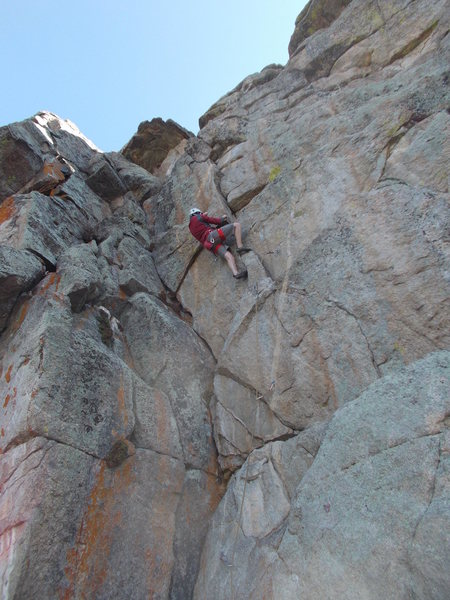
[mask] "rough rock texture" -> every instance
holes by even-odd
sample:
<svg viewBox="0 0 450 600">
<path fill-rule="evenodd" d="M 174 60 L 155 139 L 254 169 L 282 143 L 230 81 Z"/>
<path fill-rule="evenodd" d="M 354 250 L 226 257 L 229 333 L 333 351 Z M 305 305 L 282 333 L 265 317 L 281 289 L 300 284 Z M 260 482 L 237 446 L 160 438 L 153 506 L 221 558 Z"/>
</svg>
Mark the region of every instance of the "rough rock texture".
<svg viewBox="0 0 450 600">
<path fill-rule="evenodd" d="M 356 400 L 338 410 L 328 426 L 318 452 L 318 443 L 308 443 L 313 428 L 284 443 L 275 442 L 253 452 L 238 474 L 234 476 L 212 522 L 203 554 L 202 567 L 195 594 L 196 598 L 229 598 L 318 599 L 332 597 L 358 599 L 447 598 L 450 579 L 446 566 L 450 551 L 448 531 L 449 507 L 449 478 L 450 352 L 438 352 L 372 385 Z"/>
<path fill-rule="evenodd" d="M 160 118 L 156 118 L 151 121 L 145 121 L 140 124 L 137 132 L 120 152 L 124 157 L 142 167 L 151 173 L 156 174 L 170 150 L 176 147 L 181 141 L 189 138 L 192 134 L 170 119 L 166 122 Z"/>
<path fill-rule="evenodd" d="M 307 38 L 320 29 L 328 27 L 339 15 L 345 7 L 349 4 L 351 0 L 310 0 L 303 10 L 297 18 L 295 24 L 295 29 L 289 44 L 289 55 L 292 56 L 300 47 L 302 42 Z"/>
<path fill-rule="evenodd" d="M 174 275 L 174 256 L 158 256 L 157 267 L 161 273 L 170 266 L 170 286 L 176 287 L 185 307 L 193 314 L 193 327 L 207 340 L 218 361 L 219 372 L 249 390 L 255 390 L 279 421 L 295 431 L 330 417 L 337 408 L 358 397 L 376 379 L 449 344 L 448 213 L 448 16 L 444 3 L 374 3 L 355 0 L 326 27 L 307 37 L 283 70 L 268 82 L 238 87 L 221 101 L 222 111 L 201 129 L 199 136 L 212 150 L 207 163 L 214 172 L 217 192 L 237 216 L 254 251 L 243 258 L 249 270 L 249 286 L 230 284 L 228 272 L 203 253 L 196 257 L 194 250 L 183 258 L 190 270 Z M 226 438 L 225 461 L 235 441 L 237 422 L 227 413 L 227 428 L 221 422 L 218 449 Z M 188 251 L 188 235 L 177 239 L 178 247 Z M 252 431 L 252 413 L 238 425 Z M 178 185 L 175 166 L 170 179 L 173 190 Z M 185 213 L 186 203 L 181 196 L 176 205 Z M 238 443 L 232 452 L 244 458 Z M 233 291 L 229 296 L 222 293 L 226 285 Z"/>
<path fill-rule="evenodd" d="M 163 284 L 154 265 L 148 219 L 140 204 L 163 187 L 158 179 L 118 154 L 103 155 L 71 125 L 48 113 L 40 113 L 31 119 L 5 128 L 8 142 L 4 172 L 18 172 L 14 186 L 11 178 L 0 206 L 0 329 L 0 395 L 1 399 L 0 460 L 0 573 L 3 598 L 180 598 L 192 596 L 209 519 L 222 495 L 209 411 L 215 360 L 206 345 L 175 311 L 180 305 Z M 51 155 L 67 170 L 43 187 L 42 170 Z"/>
<path fill-rule="evenodd" d="M 23 292 L 28 291 L 43 275 L 45 271 L 43 261 L 39 259 L 29 251 L 19 250 L 9 246 L 3 245 L 0 248 L 0 331 L 4 328 L 10 313 L 18 296 Z"/>
<path fill-rule="evenodd" d="M 449 16 L 445 0 L 357 0 L 332 3 L 316 0 L 298 17 L 287 66 L 271 65 L 243 80 L 201 117 L 197 138 L 170 122 L 146 124 L 132 141 L 133 163 L 122 153 L 102 153 L 70 123 L 46 112 L 0 129 L 0 575 L 5 599 L 259 598 L 447 600 L 449 586 L 448 380 L 449 316 L 449 86 Z M 239 220 L 251 251 L 236 261 L 248 269 L 248 280 L 234 280 L 223 261 L 202 250 L 187 229 L 190 206 Z"/>
</svg>

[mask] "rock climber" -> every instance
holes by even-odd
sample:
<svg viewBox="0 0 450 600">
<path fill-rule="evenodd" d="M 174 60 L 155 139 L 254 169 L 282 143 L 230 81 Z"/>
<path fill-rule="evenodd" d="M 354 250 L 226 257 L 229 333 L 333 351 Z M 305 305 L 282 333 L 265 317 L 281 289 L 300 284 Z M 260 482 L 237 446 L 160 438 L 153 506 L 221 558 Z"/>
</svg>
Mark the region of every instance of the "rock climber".
<svg viewBox="0 0 450 600">
<path fill-rule="evenodd" d="M 237 253 L 241 255 L 252 250 L 243 246 L 242 239 L 241 226 L 239 222 L 229 223 L 227 216 L 217 217 L 212 217 L 197 208 L 190 208 L 190 214 L 189 229 L 193 236 L 208 250 L 224 258 L 233 274 L 233 278 L 240 279 L 247 277 L 247 270 L 238 271 L 234 257 L 227 244 L 230 237 L 234 234 L 237 246 Z M 218 227 L 211 227 L 215 225 Z"/>
</svg>

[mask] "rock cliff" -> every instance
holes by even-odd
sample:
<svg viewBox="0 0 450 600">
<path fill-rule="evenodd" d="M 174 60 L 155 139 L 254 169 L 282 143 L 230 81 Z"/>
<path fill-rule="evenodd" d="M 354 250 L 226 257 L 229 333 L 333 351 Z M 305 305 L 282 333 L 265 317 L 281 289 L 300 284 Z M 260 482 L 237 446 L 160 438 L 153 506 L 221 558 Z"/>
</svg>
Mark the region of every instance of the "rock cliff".
<svg viewBox="0 0 450 600">
<path fill-rule="evenodd" d="M 260 599 L 443 600 L 448 597 L 450 548 L 449 215 L 449 11 L 445 0 L 358 0 L 334 2 L 311 0 L 296 22 L 287 65 L 271 65 L 243 81 L 201 116 L 198 136 L 161 119 L 143 123 L 122 152 L 102 153 L 71 123 L 47 112 L 0 129 L 0 574 L 4 599 Z M 248 269 L 248 280 L 234 280 L 225 263 L 200 248 L 187 229 L 190 206 L 239 221 L 251 251 L 236 260 Z"/>
</svg>

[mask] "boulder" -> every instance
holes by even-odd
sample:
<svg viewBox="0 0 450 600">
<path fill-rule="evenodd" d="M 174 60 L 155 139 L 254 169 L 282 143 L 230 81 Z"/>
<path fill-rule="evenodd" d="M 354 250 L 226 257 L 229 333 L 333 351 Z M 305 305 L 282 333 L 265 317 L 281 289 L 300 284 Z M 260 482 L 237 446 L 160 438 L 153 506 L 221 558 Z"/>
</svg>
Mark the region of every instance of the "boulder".
<svg viewBox="0 0 450 600">
<path fill-rule="evenodd" d="M 85 241 L 91 241 L 93 231 L 99 222 L 106 217 L 111 215 L 111 210 L 109 204 L 102 201 L 100 197 L 93 192 L 86 182 L 85 178 L 76 172 L 67 180 L 60 185 L 56 194 L 66 201 L 65 205 L 69 212 L 74 209 L 78 221 L 83 224 L 83 229 Z"/>
<path fill-rule="evenodd" d="M 138 292 L 145 292 L 161 297 L 164 293 L 164 289 L 155 267 L 152 254 L 141 246 L 135 239 L 125 236 L 118 246 L 117 253 L 117 259 L 120 265 L 119 278 L 119 284 L 126 294 L 130 296 Z"/>
<path fill-rule="evenodd" d="M 155 118 L 150 121 L 145 121 L 140 124 L 137 132 L 125 146 L 121 151 L 122 155 L 129 160 L 142 167 L 152 174 L 156 172 L 166 157 L 170 150 L 176 147 L 181 140 L 188 139 L 192 134 L 170 119 L 166 122 L 159 118 Z"/>
<path fill-rule="evenodd" d="M 110 201 L 126 193 L 127 189 L 115 170 L 104 155 L 95 155 L 91 161 L 90 166 L 90 174 L 86 181 L 87 184 L 97 195 L 105 200 Z"/>
<path fill-rule="evenodd" d="M 91 303 L 97 299 L 100 295 L 102 284 L 102 277 L 99 269 L 97 265 L 97 245 L 94 241 L 87 244 L 72 246 L 61 254 L 57 263 L 57 272 L 60 277 L 59 288 L 59 292 L 70 298 L 71 307 L 73 312 L 80 312 L 87 302 Z"/>
<path fill-rule="evenodd" d="M 25 141 L 21 139 L 17 139 L 10 126 L 0 127 L 0 201 L 12 195 L 22 188 L 27 182 L 38 174 L 43 166 L 43 161 L 42 157 L 31 149 Z"/>
<path fill-rule="evenodd" d="M 47 111 L 41 111 L 33 117 L 32 122 L 34 129 L 38 129 L 47 137 L 58 153 L 79 170 L 84 173 L 88 173 L 90 164 L 94 156 L 100 152 L 93 142 L 86 137 L 82 133 L 74 123 L 67 119 L 62 119 L 56 115 Z"/>
</svg>

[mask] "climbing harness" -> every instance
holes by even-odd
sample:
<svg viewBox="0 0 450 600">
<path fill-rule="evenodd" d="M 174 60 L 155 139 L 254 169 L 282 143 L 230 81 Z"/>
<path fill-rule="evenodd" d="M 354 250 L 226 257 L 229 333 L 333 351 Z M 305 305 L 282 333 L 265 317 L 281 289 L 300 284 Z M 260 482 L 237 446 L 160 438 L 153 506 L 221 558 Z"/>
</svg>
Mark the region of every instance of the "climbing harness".
<svg viewBox="0 0 450 600">
<path fill-rule="evenodd" d="M 219 249 L 224 245 L 220 243 L 219 244 L 215 244 L 212 248 L 213 253 L 216 255 L 218 255 L 218 253 Z"/>
<path fill-rule="evenodd" d="M 212 244 L 211 250 L 217 257 L 219 249 L 223 246 L 223 244 L 226 240 L 226 236 L 220 227 L 215 229 L 209 234 L 208 238 L 208 242 Z M 202 222 L 208 225 L 202 218 L 197 218 Z M 219 238 L 217 238 L 213 235 L 216 231 L 218 234 Z"/>
<path fill-rule="evenodd" d="M 217 228 L 216 231 L 217 231 L 222 242 L 224 242 L 226 239 L 226 237 L 222 229 L 223 228 Z"/>
</svg>

